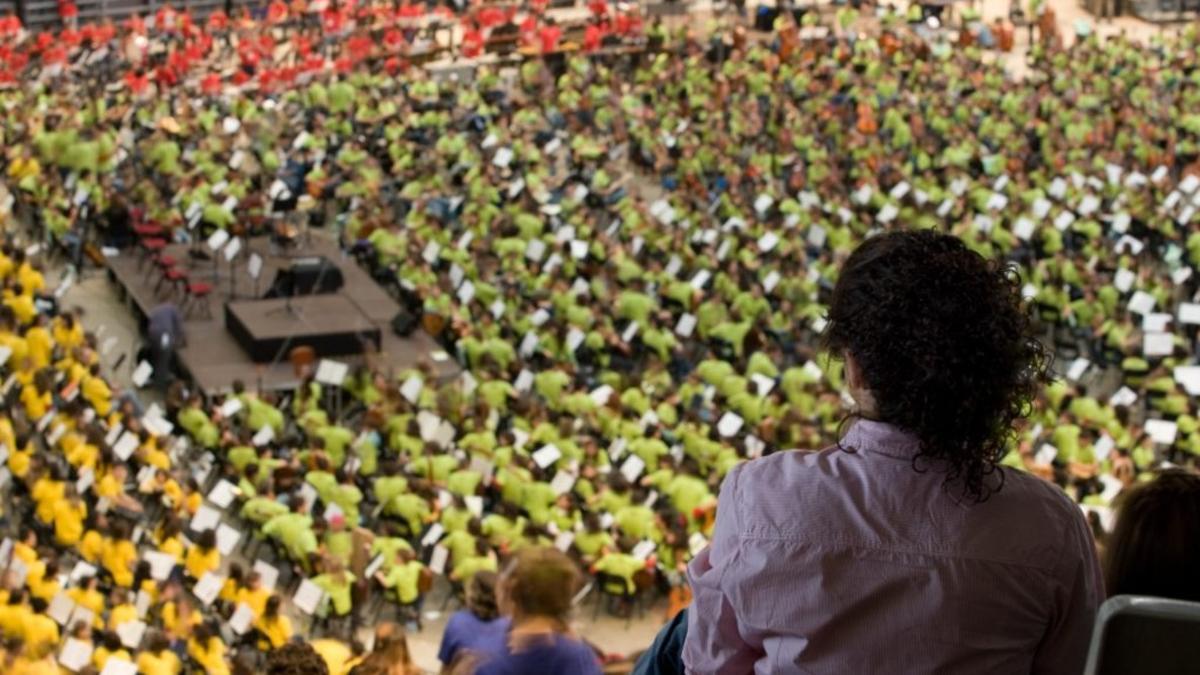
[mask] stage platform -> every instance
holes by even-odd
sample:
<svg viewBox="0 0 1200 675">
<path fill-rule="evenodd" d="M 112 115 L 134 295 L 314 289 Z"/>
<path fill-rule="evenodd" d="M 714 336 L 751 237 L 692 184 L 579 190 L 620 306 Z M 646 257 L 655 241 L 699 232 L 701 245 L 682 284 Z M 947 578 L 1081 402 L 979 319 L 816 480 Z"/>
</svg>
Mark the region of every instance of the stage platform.
<svg viewBox="0 0 1200 675">
<path fill-rule="evenodd" d="M 236 301 L 225 304 L 225 324 L 238 342 L 256 363 L 268 363 L 286 357 L 285 351 L 301 346 L 311 347 L 320 357 L 336 357 L 363 353 L 369 344 L 372 351 L 378 351 L 381 346 L 381 332 L 354 303 L 351 299 L 340 293 L 259 300 Z"/>
<path fill-rule="evenodd" d="M 189 260 L 187 244 L 169 245 L 166 252 L 181 263 L 193 281 L 211 282 L 216 288 L 209 299 L 210 319 L 198 305 L 187 312 L 184 327 L 188 345 L 177 353 L 181 367 L 206 395 L 228 391 L 236 379 L 266 391 L 287 391 L 299 384 L 285 352 L 276 363 L 256 363 L 254 356 L 242 347 L 227 321 L 227 303 L 267 338 L 279 337 L 282 330 L 297 329 L 310 334 L 326 333 L 333 326 L 340 332 L 349 327 L 373 340 L 378 335 L 379 351 L 370 357 L 376 366 L 386 371 L 398 371 L 424 360 L 431 363 L 440 377 L 451 377 L 459 371 L 456 363 L 423 330 L 403 339 L 391 330 L 391 322 L 400 309 L 396 301 L 350 258 L 343 256 L 339 248 L 322 233 L 314 232 L 310 242 L 286 253 L 273 254 L 266 236 L 247 240 L 231 265 L 220 253 L 217 260 Z M 339 293 L 296 297 L 292 303 L 299 313 L 273 312 L 285 306 L 285 299 L 261 300 L 280 269 L 289 269 L 294 258 L 324 256 L 338 267 L 345 282 Z M 163 302 L 180 300 L 179 295 L 170 295 L 165 285 L 156 293 L 159 275 L 148 263 L 139 266 L 140 254 L 133 248 L 108 259 L 108 277 L 118 287 L 122 298 L 138 318 L 143 335 L 147 313 Z M 252 253 L 262 257 L 262 268 L 257 282 L 249 275 L 248 264 Z M 363 354 L 331 357 L 353 365 L 363 364 Z M 283 344 L 282 338 L 274 341 L 276 353 Z"/>
</svg>

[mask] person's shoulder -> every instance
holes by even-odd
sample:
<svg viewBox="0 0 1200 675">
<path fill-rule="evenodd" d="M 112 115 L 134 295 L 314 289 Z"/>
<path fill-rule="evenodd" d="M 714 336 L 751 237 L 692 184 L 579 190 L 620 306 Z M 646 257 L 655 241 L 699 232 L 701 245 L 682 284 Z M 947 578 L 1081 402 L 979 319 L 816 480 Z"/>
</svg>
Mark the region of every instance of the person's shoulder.
<svg viewBox="0 0 1200 675">
<path fill-rule="evenodd" d="M 1058 486 L 1045 480 L 1020 470 L 1000 466 L 998 470 L 1003 472 L 1004 481 L 1000 489 L 990 496 L 989 500 L 1010 509 L 1028 512 L 1030 517 L 1040 516 L 1070 522 L 1081 518 L 1079 506 Z"/>
<path fill-rule="evenodd" d="M 789 450 L 776 452 L 770 455 L 740 463 L 730 470 L 725 481 L 733 480 L 739 492 L 746 491 L 748 486 L 755 490 L 760 483 L 775 485 L 815 478 L 820 473 L 835 459 L 835 455 L 841 451 L 837 448 L 833 447 L 820 450 Z"/>
</svg>

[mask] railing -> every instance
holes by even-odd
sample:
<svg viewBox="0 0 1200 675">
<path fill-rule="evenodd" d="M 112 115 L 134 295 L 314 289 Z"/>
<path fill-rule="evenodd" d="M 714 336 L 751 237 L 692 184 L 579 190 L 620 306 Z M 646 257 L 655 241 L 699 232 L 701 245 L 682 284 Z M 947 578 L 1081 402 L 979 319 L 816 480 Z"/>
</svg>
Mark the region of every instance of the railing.
<svg viewBox="0 0 1200 675">
<path fill-rule="evenodd" d="M 136 14 L 146 16 L 154 13 L 166 3 L 160 0 L 76 0 L 79 21 L 84 22 L 111 19 L 118 22 Z M 6 16 L 10 10 L 18 13 L 26 27 L 32 30 L 57 28 L 61 25 L 57 0 L 25 0 L 22 7 L 18 0 L 0 0 L 0 16 Z M 189 10 L 195 20 L 203 19 L 216 10 L 225 8 L 226 0 L 180 0 L 170 3 L 178 11 Z M 266 0 L 231 0 L 230 5 L 234 8 L 249 6 L 254 7 L 264 4 Z"/>
</svg>

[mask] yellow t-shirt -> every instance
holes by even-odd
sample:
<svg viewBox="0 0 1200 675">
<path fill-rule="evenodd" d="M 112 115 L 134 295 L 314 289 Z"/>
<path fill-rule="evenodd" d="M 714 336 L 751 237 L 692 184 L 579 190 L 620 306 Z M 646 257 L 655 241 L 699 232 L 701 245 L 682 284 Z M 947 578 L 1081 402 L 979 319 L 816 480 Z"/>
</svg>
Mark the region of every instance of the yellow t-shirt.
<svg viewBox="0 0 1200 675">
<path fill-rule="evenodd" d="M 184 564 L 185 569 L 188 574 L 195 579 L 199 579 L 209 572 L 216 571 L 220 565 L 220 551 L 215 547 L 208 551 L 204 551 L 198 546 L 194 546 L 188 552 Z"/>
<path fill-rule="evenodd" d="M 78 548 L 81 556 L 89 563 L 96 563 L 102 554 L 105 547 L 105 541 L 103 536 L 95 530 L 90 530 L 85 533 L 81 542 Z"/>
<path fill-rule="evenodd" d="M 110 613 L 109 622 L 109 630 L 116 630 L 117 627 L 127 622 L 134 621 L 138 619 L 137 609 L 134 605 L 126 603 L 113 608 Z"/>
<path fill-rule="evenodd" d="M 136 664 L 141 675 L 177 675 L 181 670 L 181 665 L 177 656 L 171 650 L 167 649 L 158 654 L 143 652 L 138 656 Z"/>
<path fill-rule="evenodd" d="M 271 619 L 260 619 L 256 622 L 256 626 L 261 633 L 266 637 L 272 649 L 282 647 L 292 636 L 293 632 L 290 620 L 285 616 L 280 614 Z"/>
<path fill-rule="evenodd" d="M 118 586 L 129 588 L 133 581 L 132 565 L 137 561 L 137 552 L 132 543 L 126 540 L 113 541 L 109 540 L 106 544 L 101 556 L 103 566 L 109 571 Z"/>
<path fill-rule="evenodd" d="M 188 654 L 200 664 L 208 675 L 229 675 L 229 669 L 224 659 L 226 648 L 224 644 L 218 637 L 212 637 L 206 645 L 201 645 L 193 639 L 188 639 Z"/>
<path fill-rule="evenodd" d="M 46 646 L 56 646 L 59 640 L 59 629 L 57 623 L 47 616 L 30 612 L 25 618 L 22 629 L 26 647 L 31 651 L 35 652 Z"/>
<path fill-rule="evenodd" d="M 25 335 L 28 351 L 28 357 L 32 362 L 34 368 L 39 370 L 46 367 L 50 364 L 54 346 L 54 342 L 49 331 L 45 327 L 35 326 L 26 331 Z"/>
<path fill-rule="evenodd" d="M 110 658 L 115 657 L 128 661 L 133 661 L 129 652 L 122 648 L 110 652 L 108 649 L 102 646 L 97 646 L 93 653 L 93 664 L 98 670 L 103 671 L 105 665 Z"/>
<path fill-rule="evenodd" d="M 64 546 L 72 547 L 79 543 L 83 533 L 84 520 L 87 514 L 86 505 L 81 501 L 73 502 L 65 499 L 55 504 L 54 511 L 55 537 L 58 543 Z"/>
</svg>

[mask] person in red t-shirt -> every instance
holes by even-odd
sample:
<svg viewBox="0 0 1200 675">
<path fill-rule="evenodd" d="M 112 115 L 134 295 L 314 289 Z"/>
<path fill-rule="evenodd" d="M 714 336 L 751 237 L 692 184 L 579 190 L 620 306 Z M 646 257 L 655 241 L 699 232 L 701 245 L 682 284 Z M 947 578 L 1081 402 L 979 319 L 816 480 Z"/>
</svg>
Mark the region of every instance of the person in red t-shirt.
<svg viewBox="0 0 1200 675">
<path fill-rule="evenodd" d="M 70 0 L 60 0 L 58 4 L 59 15 L 62 21 L 64 26 L 73 27 L 77 24 L 78 11 L 77 6 Z"/>
<path fill-rule="evenodd" d="M 203 77 L 201 81 L 201 89 L 204 94 L 209 95 L 215 95 L 220 93 L 221 89 L 221 79 L 219 73 L 210 72 Z"/>
<path fill-rule="evenodd" d="M 16 35 L 20 32 L 22 27 L 20 19 L 14 14 L 10 14 L 0 19 L 0 37 L 11 37 Z"/>
<path fill-rule="evenodd" d="M 268 7 L 267 14 L 269 23 L 277 24 L 281 23 L 287 19 L 288 13 L 288 6 L 281 0 L 272 0 Z"/>
<path fill-rule="evenodd" d="M 546 24 L 538 32 L 542 53 L 552 53 L 557 51 L 560 40 L 562 36 L 562 30 L 552 18 L 546 18 Z"/>
<path fill-rule="evenodd" d="M 473 58 L 480 55 L 483 51 L 485 41 L 483 33 L 477 26 L 473 25 L 468 27 L 464 30 L 462 41 L 461 50 L 463 56 L 469 58 Z"/>
<path fill-rule="evenodd" d="M 587 52 L 595 52 L 601 47 L 604 36 L 608 31 L 604 25 L 598 21 L 591 21 L 585 28 L 583 43 L 583 49 Z"/>
<path fill-rule="evenodd" d="M 224 32 L 228 27 L 228 17 L 223 10 L 218 9 L 209 15 L 207 22 L 209 30 L 215 32 Z"/>
<path fill-rule="evenodd" d="M 590 0 L 588 3 L 588 7 L 594 17 L 602 17 L 608 15 L 608 6 L 605 0 Z"/>
</svg>

